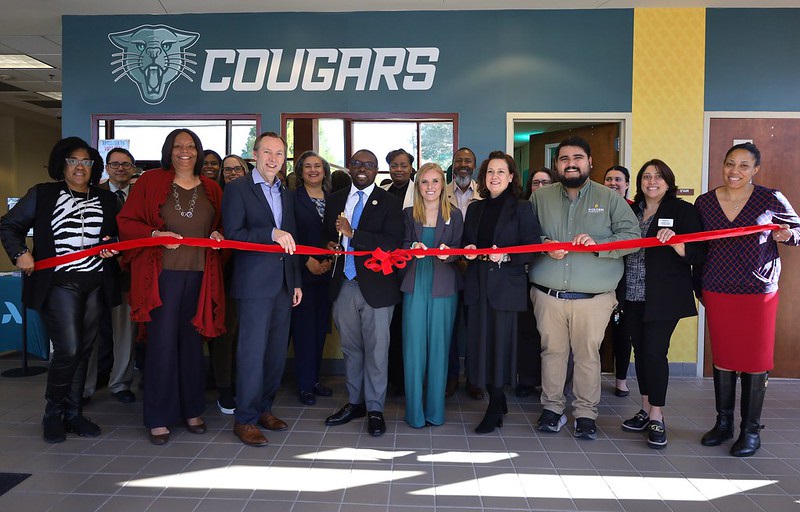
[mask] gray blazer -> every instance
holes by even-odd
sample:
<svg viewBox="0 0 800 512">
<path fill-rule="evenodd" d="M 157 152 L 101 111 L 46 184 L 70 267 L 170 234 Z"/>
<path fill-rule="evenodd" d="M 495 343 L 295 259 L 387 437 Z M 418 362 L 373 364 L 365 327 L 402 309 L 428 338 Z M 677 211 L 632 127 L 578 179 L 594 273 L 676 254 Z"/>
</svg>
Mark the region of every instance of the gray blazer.
<svg viewBox="0 0 800 512">
<path fill-rule="evenodd" d="M 454 263 L 460 256 L 452 256 L 443 261 L 434 256 L 432 297 L 447 297 L 455 294 L 462 288 L 462 277 Z M 435 242 L 432 248 L 444 244 L 451 248 L 460 248 L 463 229 L 463 221 L 461 211 L 457 208 L 452 208 L 449 222 L 446 224 L 440 213 L 435 230 Z M 423 226 L 413 219 L 413 206 L 403 209 L 405 229 L 404 248 L 409 249 L 413 243 L 421 240 Z M 405 293 L 413 293 L 414 289 L 417 258 L 412 258 L 407 265 L 401 285 L 401 291 Z"/>
</svg>

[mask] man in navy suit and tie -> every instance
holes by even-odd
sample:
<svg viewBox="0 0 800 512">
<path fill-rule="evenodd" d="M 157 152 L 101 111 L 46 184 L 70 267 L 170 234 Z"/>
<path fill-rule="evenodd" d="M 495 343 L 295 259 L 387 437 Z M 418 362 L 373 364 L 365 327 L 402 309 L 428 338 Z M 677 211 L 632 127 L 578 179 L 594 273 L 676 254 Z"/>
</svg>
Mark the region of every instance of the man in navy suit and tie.
<svg viewBox="0 0 800 512">
<path fill-rule="evenodd" d="M 257 425 L 272 431 L 286 430 L 289 425 L 272 414 L 272 404 L 284 370 L 289 333 L 291 308 L 298 305 L 302 298 L 299 263 L 294 255 L 296 231 L 292 192 L 285 188 L 278 176 L 286 158 L 286 144 L 280 136 L 272 132 L 265 132 L 256 139 L 253 151 L 256 161 L 255 171 L 226 185 L 222 208 L 223 223 L 227 239 L 265 244 L 276 244 L 283 248 L 284 253 L 267 253 L 235 251 L 230 296 L 239 302 L 239 332 L 237 354 L 237 407 L 235 413 L 234 432 L 244 444 L 251 446 L 264 446 L 268 442 Z"/>
<path fill-rule="evenodd" d="M 333 303 L 333 318 L 339 332 L 345 370 L 348 404 L 326 419 L 327 426 L 341 425 L 368 414 L 368 433 L 380 437 L 386 430 L 383 412 L 387 386 L 389 331 L 394 306 L 401 301 L 397 272 L 387 275 L 367 269 L 364 265 L 367 257 L 340 256 L 334 268 L 331 283 L 331 299 Z M 401 246 L 404 230 L 400 200 L 374 184 L 378 169 L 378 159 L 370 150 L 359 150 L 352 156 L 349 168 L 352 185 L 333 194 L 328 198 L 323 224 L 330 249 L 338 248 L 339 235 L 345 250 L 370 251 L 379 248 L 389 252 Z"/>
</svg>

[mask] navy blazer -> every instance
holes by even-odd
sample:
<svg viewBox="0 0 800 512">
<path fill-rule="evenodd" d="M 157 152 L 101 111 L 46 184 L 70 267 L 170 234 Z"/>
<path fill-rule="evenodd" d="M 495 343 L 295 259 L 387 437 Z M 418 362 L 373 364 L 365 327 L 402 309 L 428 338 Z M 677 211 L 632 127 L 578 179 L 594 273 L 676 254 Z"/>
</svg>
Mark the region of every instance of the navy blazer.
<svg viewBox="0 0 800 512">
<path fill-rule="evenodd" d="M 462 288 L 462 279 L 461 274 L 453 263 L 461 257 L 454 255 L 443 261 L 431 255 L 433 262 L 433 282 L 431 293 L 432 297 L 447 297 L 455 294 Z M 463 229 L 463 222 L 460 210 L 452 207 L 449 222 L 445 223 L 440 210 L 435 230 L 434 243 L 430 248 L 438 248 L 442 243 L 451 248 L 460 248 Z M 405 233 L 404 248 L 410 248 L 412 243 L 421 241 L 422 237 L 423 226 L 413 219 L 413 206 L 404 209 Z M 414 292 L 417 258 L 413 257 L 408 263 L 401 284 L 401 291 L 409 294 Z"/>
<path fill-rule="evenodd" d="M 489 304 L 496 310 L 515 311 L 526 311 L 528 302 L 527 274 L 524 266 L 533 260 L 533 253 L 511 254 L 510 261 L 500 264 L 480 262 L 478 259 L 469 261 L 464 281 L 464 305 L 477 305 L 479 294 L 479 265 L 483 264 L 490 265 L 487 280 Z M 537 218 L 530 202 L 518 199 L 511 194 L 507 194 L 495 227 L 492 243 L 498 248 L 539 243 L 542 232 Z M 462 246 L 477 244 L 478 226 L 489 200 L 471 202 L 468 208 L 464 224 Z"/>
<path fill-rule="evenodd" d="M 645 306 L 644 321 L 671 320 L 697 315 L 693 291 L 692 267 L 704 264 L 708 244 L 701 242 L 685 244 L 685 257 L 680 257 L 671 246 L 645 248 Z M 668 227 L 677 234 L 684 234 L 698 232 L 703 230 L 699 214 L 694 205 L 677 198 L 669 198 L 663 200 L 653 217 L 645 237 L 654 237 L 661 228 Z M 638 216 L 640 209 L 638 205 L 633 205 L 634 211 Z M 658 226 L 661 219 L 664 224 L 672 224 L 672 226 Z"/>
<path fill-rule="evenodd" d="M 367 200 L 354 237 L 351 241 L 352 249 L 371 251 L 379 247 L 386 251 L 391 251 L 401 247 L 404 232 L 400 200 L 376 185 Z M 393 306 L 402 301 L 397 270 L 388 275 L 367 269 L 363 264 L 370 256 L 360 256 L 355 258 L 356 276 L 361 293 L 368 304 L 374 308 Z M 324 220 L 325 241 L 337 241 L 339 237 L 334 223 L 339 214 L 344 211 L 351 187 L 347 187 L 330 195 L 327 202 Z M 344 257 L 339 257 L 333 272 L 330 288 L 330 300 L 335 301 L 338 296 L 344 278 Z"/>
<path fill-rule="evenodd" d="M 301 288 L 301 278 L 299 268 L 298 257 L 282 253 L 265 253 L 236 250 L 233 256 L 233 268 L 230 289 L 230 297 L 240 299 L 267 298 L 276 296 L 284 285 L 291 295 L 294 288 Z M 222 214 L 225 238 L 232 240 L 277 245 L 272 239 L 272 230 L 276 227 L 273 213 L 259 185 L 254 182 L 252 173 L 227 184 L 223 195 Z M 282 186 L 281 194 L 282 214 L 282 224 L 281 229 L 290 233 L 297 239 L 294 209 L 294 194 Z"/>
<path fill-rule="evenodd" d="M 295 208 L 294 208 L 297 230 L 296 243 L 300 245 L 313 246 L 320 246 L 320 243 L 324 236 L 323 225 L 323 220 L 319 215 L 316 208 L 304 186 L 300 185 L 294 192 L 295 202 Z M 305 264 L 310 256 L 298 256 L 301 273 L 303 283 L 308 283 L 325 281 L 330 278 L 330 274 L 319 275 L 315 275 L 310 272 Z M 319 261 L 326 260 L 326 256 L 312 256 Z M 325 193 L 326 205 L 329 196 Z"/>
</svg>

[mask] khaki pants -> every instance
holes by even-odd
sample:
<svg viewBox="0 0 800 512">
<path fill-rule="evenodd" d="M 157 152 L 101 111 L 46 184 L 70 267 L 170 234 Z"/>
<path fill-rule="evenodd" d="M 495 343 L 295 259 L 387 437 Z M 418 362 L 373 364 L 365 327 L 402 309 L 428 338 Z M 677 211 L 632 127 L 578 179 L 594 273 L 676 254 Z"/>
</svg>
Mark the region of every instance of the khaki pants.
<svg viewBox="0 0 800 512">
<path fill-rule="evenodd" d="M 614 292 L 607 292 L 588 299 L 566 300 L 558 299 L 532 287 L 531 298 L 538 327 L 542 341 L 542 389 L 541 402 L 546 409 L 562 415 L 565 408 L 564 388 L 570 348 L 574 357 L 573 391 L 575 395 L 573 405 L 575 417 L 596 419 L 600 393 L 601 364 L 599 350 L 612 311 L 617 302 Z"/>
</svg>

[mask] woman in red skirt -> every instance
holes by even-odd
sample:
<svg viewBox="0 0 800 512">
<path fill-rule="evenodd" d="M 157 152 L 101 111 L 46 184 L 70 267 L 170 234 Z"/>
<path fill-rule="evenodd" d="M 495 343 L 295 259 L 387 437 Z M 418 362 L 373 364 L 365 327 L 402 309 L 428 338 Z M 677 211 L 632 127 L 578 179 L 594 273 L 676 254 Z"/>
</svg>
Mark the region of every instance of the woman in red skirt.
<svg viewBox="0 0 800 512">
<path fill-rule="evenodd" d="M 762 224 L 780 224 L 780 230 L 711 241 L 702 277 L 702 300 L 706 308 L 714 367 L 713 372 L 717 417 L 715 426 L 702 437 L 702 445 L 716 446 L 733 437 L 733 417 L 737 372 L 741 373 L 742 388 L 741 405 L 741 432 L 730 453 L 741 458 L 753 455 L 760 446 L 760 418 L 767 382 L 768 371 L 773 368 L 775 325 L 778 302 L 778 283 L 781 267 L 777 244 L 800 246 L 800 220 L 785 196 L 778 191 L 753 184 L 753 177 L 760 171 L 760 151 L 753 143 L 734 145 L 726 154 L 723 169 L 723 185 L 698 197 L 696 203 L 705 230 L 716 230 Z M 732 318 L 741 318 L 742 322 L 731 322 Z"/>
</svg>

